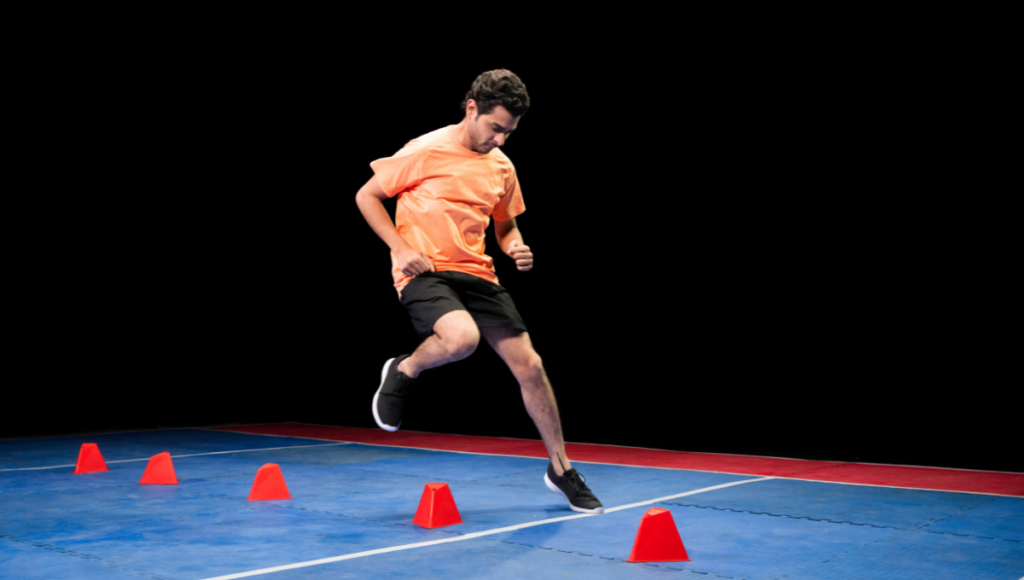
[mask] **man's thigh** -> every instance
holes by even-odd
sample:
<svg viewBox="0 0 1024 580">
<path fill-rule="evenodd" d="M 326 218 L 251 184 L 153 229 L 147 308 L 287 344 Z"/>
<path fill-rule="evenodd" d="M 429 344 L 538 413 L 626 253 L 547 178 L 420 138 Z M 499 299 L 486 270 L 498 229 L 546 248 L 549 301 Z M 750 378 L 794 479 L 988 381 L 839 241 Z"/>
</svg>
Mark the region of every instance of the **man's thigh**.
<svg viewBox="0 0 1024 580">
<path fill-rule="evenodd" d="M 517 331 L 527 331 L 526 326 L 513 301 L 506 289 L 501 286 L 473 276 L 463 274 L 454 281 L 453 287 L 458 291 L 461 300 L 479 327 L 499 327 Z"/>
<path fill-rule="evenodd" d="M 468 274 L 447 271 L 435 273 L 426 273 L 416 277 L 408 283 L 401 293 L 401 303 L 406 307 L 417 333 L 425 339 L 431 335 L 437 322 L 448 313 L 456 310 L 468 312 L 475 324 L 481 328 L 498 327 L 522 331 L 528 330 L 508 293 L 503 287 Z"/>
<path fill-rule="evenodd" d="M 415 329 L 422 339 L 426 339 L 434 333 L 435 326 L 442 318 L 451 319 L 450 313 L 461 312 L 469 319 L 469 314 L 466 307 L 462 302 L 458 294 L 445 279 L 425 274 L 412 279 L 401 291 L 401 303 L 406 308 Z M 455 318 L 461 321 L 461 316 Z"/>
</svg>

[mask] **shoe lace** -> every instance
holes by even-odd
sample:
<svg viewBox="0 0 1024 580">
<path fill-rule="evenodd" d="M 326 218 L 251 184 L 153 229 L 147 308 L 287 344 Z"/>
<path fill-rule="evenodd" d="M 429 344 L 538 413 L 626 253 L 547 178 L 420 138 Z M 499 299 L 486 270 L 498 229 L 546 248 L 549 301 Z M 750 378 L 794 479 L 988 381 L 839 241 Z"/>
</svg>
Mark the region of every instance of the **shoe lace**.
<svg viewBox="0 0 1024 580">
<path fill-rule="evenodd" d="M 574 471 L 569 477 L 569 482 L 578 493 L 584 490 L 589 490 L 585 483 L 586 478 L 579 473 Z"/>
</svg>

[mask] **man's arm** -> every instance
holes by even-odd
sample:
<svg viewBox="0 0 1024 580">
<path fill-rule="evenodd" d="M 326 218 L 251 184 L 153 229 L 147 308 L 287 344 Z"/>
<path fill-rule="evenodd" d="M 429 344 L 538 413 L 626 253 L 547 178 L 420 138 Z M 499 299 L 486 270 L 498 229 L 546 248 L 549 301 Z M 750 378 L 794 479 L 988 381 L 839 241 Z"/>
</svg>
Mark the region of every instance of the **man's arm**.
<svg viewBox="0 0 1024 580">
<path fill-rule="evenodd" d="M 399 269 L 407 276 L 415 276 L 430 271 L 434 271 L 434 265 L 428 256 L 409 246 L 399 235 L 382 201 L 389 198 L 379 184 L 377 178 L 373 176 L 368 181 L 356 194 L 356 202 L 364 218 L 377 235 L 384 241 L 397 256 Z"/>
<path fill-rule="evenodd" d="M 501 221 L 495 221 L 495 232 L 499 245 L 503 250 L 508 255 L 516 261 L 517 267 L 520 271 L 529 271 L 533 265 L 533 256 L 529 247 L 524 244 L 521 233 L 519 231 L 514 218 L 503 222 Z"/>
</svg>

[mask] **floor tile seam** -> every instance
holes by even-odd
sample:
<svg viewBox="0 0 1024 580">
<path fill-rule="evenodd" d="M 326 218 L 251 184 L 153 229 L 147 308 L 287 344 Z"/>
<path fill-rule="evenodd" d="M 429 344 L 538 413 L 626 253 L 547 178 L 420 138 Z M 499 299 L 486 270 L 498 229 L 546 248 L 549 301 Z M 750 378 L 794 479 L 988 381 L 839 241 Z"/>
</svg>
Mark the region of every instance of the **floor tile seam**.
<svg viewBox="0 0 1024 580">
<path fill-rule="evenodd" d="M 406 521 L 390 521 L 386 519 L 371 517 L 365 517 L 322 510 L 317 510 L 302 508 L 295 506 L 275 505 L 267 507 L 277 507 L 295 510 L 303 511 L 307 513 L 312 513 L 337 517 L 348 518 L 364 522 L 375 523 L 405 527 L 416 530 L 423 530 L 423 527 L 413 523 L 412 520 Z M 456 530 L 450 530 L 438 528 L 431 528 L 431 530 L 454 535 L 465 535 L 472 532 L 464 532 Z"/>
<path fill-rule="evenodd" d="M 744 513 L 752 515 L 762 515 L 776 517 L 785 517 L 789 519 L 815 521 L 836 524 L 845 524 L 863 527 L 870 527 L 878 529 L 891 529 L 900 531 L 928 533 L 938 535 L 950 535 L 962 537 L 969 537 L 992 540 L 1004 540 L 1012 542 L 1019 542 L 1019 540 L 1012 540 L 1004 538 L 991 537 L 974 534 L 959 534 L 951 532 L 938 532 L 924 529 L 918 526 L 906 528 L 891 526 L 878 525 L 869 523 L 860 523 L 843 520 L 832 520 L 825 518 L 812 518 L 808 516 L 797 516 L 789 514 L 775 514 L 768 512 L 760 512 L 748 510 L 738 510 L 730 508 L 720 508 L 712 506 L 704 506 L 693 504 L 684 504 L 669 502 L 660 502 L 661 504 L 682 507 L 687 507 L 737 513 Z"/>
<path fill-rule="evenodd" d="M 848 549 L 839 549 L 830 552 L 826 559 L 818 561 L 813 564 L 806 564 L 794 563 L 794 567 L 796 571 L 809 572 L 808 566 L 818 566 L 829 563 L 848 555 L 854 554 L 861 551 L 870 546 L 888 541 L 888 538 L 882 537 L 860 542 L 856 542 L 852 548 Z"/>
<path fill-rule="evenodd" d="M 476 539 L 481 539 L 513 545 L 517 545 L 529 548 L 544 550 L 555 551 L 567 554 L 574 554 L 586 557 L 595 557 L 603 560 L 612 561 L 618 563 L 625 563 L 633 565 L 640 564 L 656 567 L 663 567 L 671 570 L 684 571 L 705 575 L 709 577 L 726 578 L 732 580 L 747 580 L 740 577 L 720 575 L 712 572 L 703 572 L 687 568 L 681 568 L 670 566 L 665 562 L 656 563 L 652 562 L 628 562 L 626 558 L 608 557 L 602 556 L 598 554 L 590 554 L 578 551 L 568 550 L 562 550 L 553 546 L 548 547 L 537 544 L 530 544 L 508 540 L 504 540 L 493 537 L 486 536 Z"/>
<path fill-rule="evenodd" d="M 790 514 L 776 514 L 769 512 L 761 512 L 750 510 L 739 510 L 731 508 L 721 508 L 713 506 L 705 506 L 694 504 L 683 504 L 671 502 L 660 502 L 665 505 L 703 509 L 710 509 L 718 511 L 726 511 L 736 513 L 743 513 L 753 515 L 761 515 L 775 517 L 785 517 L 789 519 L 794 519 L 823 522 L 837 524 L 845 524 L 859 526 L 872 527 L 882 529 L 892 529 L 904 531 L 910 531 L 914 528 L 901 528 L 893 526 L 883 526 L 867 523 L 860 523 L 843 520 L 832 520 L 824 518 L 814 518 L 807 516 L 797 516 Z"/>
<path fill-rule="evenodd" d="M 436 482 L 450 483 L 482 483 L 513 476 L 521 472 L 517 472 L 512 474 L 506 474 L 494 477 L 471 480 L 467 480 L 446 478 L 435 479 Z M 433 479 L 427 476 L 399 473 L 381 470 L 376 470 L 358 467 L 347 467 L 352 470 L 375 474 L 382 474 L 423 479 L 428 480 Z M 506 487 L 517 488 L 517 486 L 509 485 L 498 487 Z M 355 464 L 345 464 L 348 466 Z"/>
<path fill-rule="evenodd" d="M 358 467 L 352 467 L 358 464 L 343 464 L 346 471 L 357 471 L 370 474 L 384 475 L 422 479 L 431 479 L 427 476 L 417 475 L 413 474 L 399 473 L 381 470 L 377 470 Z M 441 482 L 454 481 L 456 480 L 448 480 L 446 481 L 442 479 Z"/>
<path fill-rule="evenodd" d="M 222 474 L 199 477 L 189 475 L 186 467 L 184 476 L 181 469 L 175 468 L 175 475 L 178 479 L 178 484 L 154 484 L 161 486 L 167 485 L 173 487 L 183 488 L 193 486 L 197 486 L 209 483 L 213 485 L 252 485 L 248 483 L 255 474 L 250 470 L 244 474 L 245 479 L 241 479 L 235 474 Z M 135 480 L 139 475 L 131 475 L 127 482 L 114 478 L 102 481 L 105 487 L 99 488 L 105 490 L 118 489 L 125 484 L 132 485 L 151 485 L 149 484 L 141 484 Z M 101 477 L 106 474 L 110 476 L 120 475 L 122 477 L 128 477 L 127 473 L 118 474 L 112 471 L 91 473 L 86 475 L 96 475 Z M 36 490 L 26 486 L 29 495 L 41 493 Z M 98 479 L 93 483 L 99 483 Z"/>
<path fill-rule="evenodd" d="M 369 518 L 321 510 L 316 510 L 280 504 L 270 504 L 266 505 L 255 505 L 242 508 L 223 510 L 216 512 L 208 512 L 171 517 L 152 518 L 152 517 L 140 518 L 147 521 L 169 521 L 199 517 L 213 516 L 226 513 L 247 512 L 256 512 L 272 508 L 279 508 L 304 512 L 310 514 L 326 515 L 337 517 L 349 518 L 366 522 L 400 525 L 404 525 L 416 529 L 424 529 L 409 522 L 391 522 L 384 519 Z M 441 532 L 459 535 L 466 535 L 462 532 L 445 530 L 436 530 Z M 5 536 L 0 535 L 0 540 Z"/>
<path fill-rule="evenodd" d="M 830 555 L 829 559 L 819 563 L 823 564 L 828 562 L 835 558 L 842 557 L 846 555 L 853 555 L 853 554 L 871 546 L 884 543 L 890 541 L 886 538 L 880 538 L 857 545 L 855 548 L 848 550 L 844 550 Z M 937 533 L 935 532 L 927 532 L 927 530 L 910 529 L 909 532 L 918 532 Z M 809 571 L 803 566 L 797 564 L 797 569 L 803 571 Z M 952 534 L 956 536 L 961 534 Z"/>
<path fill-rule="evenodd" d="M 66 549 L 52 544 L 35 542 L 15 536 L 0 534 L 0 540 L 7 540 L 19 543 L 25 544 L 30 547 L 43 549 L 68 556 L 96 562 L 108 567 L 116 568 L 137 575 L 155 580 L 173 580 L 169 578 L 126 566 L 113 561 L 89 554 Z"/>
<path fill-rule="evenodd" d="M 991 502 L 996 500 L 993 498 L 986 498 L 986 500 L 967 508 L 948 515 L 936 518 L 926 523 L 916 527 L 925 531 L 931 531 L 922 529 L 936 523 L 961 515 L 966 512 Z"/>
<path fill-rule="evenodd" d="M 203 512 L 191 514 L 186 514 L 178 516 L 154 517 L 140 517 L 139 520 L 144 521 L 172 521 L 193 518 L 215 516 L 228 513 L 247 512 L 252 512 L 265 509 L 271 506 L 258 506 L 254 505 L 240 508 L 230 509 L 226 509 L 210 512 Z"/>
<path fill-rule="evenodd" d="M 385 519 L 358 516 L 353 514 L 347 514 L 323 510 L 317 510 L 287 505 L 277 504 L 269 507 L 275 507 L 306 512 L 312 514 L 318 514 L 346 518 L 368 522 L 381 523 L 414 527 L 422 529 L 420 526 L 416 526 L 411 522 L 390 522 Z M 462 535 L 461 533 L 447 530 L 437 530 L 447 533 L 452 533 Z"/>
<path fill-rule="evenodd" d="M 153 517 L 152 515 L 142 515 L 135 517 L 126 517 L 121 513 L 117 513 L 111 514 L 118 518 L 119 526 L 123 528 L 135 522 L 155 521 L 164 522 L 193 518 L 214 516 L 228 513 L 245 512 L 253 512 L 261 510 L 272 506 L 253 505 L 240 508 L 230 509 L 226 509 L 210 512 L 204 512 L 174 516 Z M 97 512 L 86 515 L 98 516 L 103 514 L 103 512 Z M 5 537 L 0 534 L 0 538 Z M 10 537 L 10 533 L 6 536 Z"/>
</svg>

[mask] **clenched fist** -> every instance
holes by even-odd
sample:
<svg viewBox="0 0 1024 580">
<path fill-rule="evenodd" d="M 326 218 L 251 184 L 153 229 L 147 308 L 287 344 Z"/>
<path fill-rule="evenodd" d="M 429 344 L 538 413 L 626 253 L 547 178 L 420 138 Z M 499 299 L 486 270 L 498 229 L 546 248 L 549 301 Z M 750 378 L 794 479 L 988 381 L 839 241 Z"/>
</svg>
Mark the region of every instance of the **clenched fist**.
<svg viewBox="0 0 1024 580">
<path fill-rule="evenodd" d="M 407 247 L 396 253 L 398 269 L 405 275 L 412 277 L 428 272 L 433 272 L 435 269 L 433 262 L 427 255 L 410 247 Z"/>
<path fill-rule="evenodd" d="M 511 243 L 508 250 L 508 255 L 515 260 L 518 270 L 525 272 L 531 270 L 533 266 L 533 256 L 529 247 L 516 240 Z"/>
</svg>

